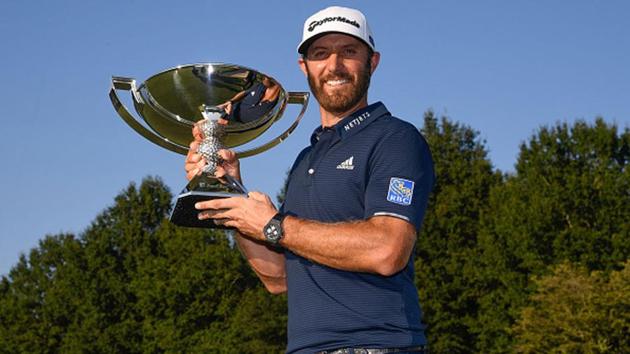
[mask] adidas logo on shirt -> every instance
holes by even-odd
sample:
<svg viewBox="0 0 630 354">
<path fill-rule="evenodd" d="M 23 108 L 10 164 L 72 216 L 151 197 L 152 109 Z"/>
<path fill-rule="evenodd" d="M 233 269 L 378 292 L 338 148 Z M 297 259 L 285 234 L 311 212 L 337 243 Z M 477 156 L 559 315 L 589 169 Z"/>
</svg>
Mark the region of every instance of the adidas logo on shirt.
<svg viewBox="0 0 630 354">
<path fill-rule="evenodd" d="M 353 161 L 354 156 L 352 156 L 338 165 L 337 165 L 336 169 L 351 170 L 355 169 L 354 168 Z"/>
</svg>

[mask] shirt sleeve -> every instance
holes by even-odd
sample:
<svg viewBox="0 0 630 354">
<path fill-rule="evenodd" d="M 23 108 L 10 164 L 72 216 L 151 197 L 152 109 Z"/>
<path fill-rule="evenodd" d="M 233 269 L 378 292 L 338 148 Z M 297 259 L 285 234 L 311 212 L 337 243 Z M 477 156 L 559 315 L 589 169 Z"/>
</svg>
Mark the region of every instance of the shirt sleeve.
<svg viewBox="0 0 630 354">
<path fill-rule="evenodd" d="M 433 162 L 428 144 L 416 128 L 411 126 L 385 136 L 374 149 L 370 158 L 370 166 L 368 182 L 365 193 L 365 218 L 383 215 L 401 218 L 411 223 L 418 229 L 420 228 L 427 206 L 430 193 L 433 187 L 435 177 Z"/>
</svg>

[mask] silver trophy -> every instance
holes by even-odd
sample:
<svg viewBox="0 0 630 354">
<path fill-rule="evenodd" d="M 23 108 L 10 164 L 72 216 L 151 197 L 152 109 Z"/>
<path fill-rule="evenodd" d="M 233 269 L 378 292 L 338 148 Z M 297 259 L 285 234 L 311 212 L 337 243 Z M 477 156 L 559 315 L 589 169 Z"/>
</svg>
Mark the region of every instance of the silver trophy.
<svg viewBox="0 0 630 354">
<path fill-rule="evenodd" d="M 302 106 L 297 117 L 284 132 L 267 142 L 256 147 L 236 152 L 238 158 L 248 157 L 268 150 L 286 139 L 297 126 L 307 107 L 309 94 L 305 92 L 286 92 L 276 80 L 257 71 L 237 65 L 218 63 L 203 63 L 178 66 L 159 73 L 151 77 L 138 86 L 133 78 L 113 77 L 109 96 L 115 109 L 125 122 L 138 133 L 150 141 L 170 151 L 186 155 L 193 139 L 192 128 L 197 124 L 203 135 L 203 140 L 198 150 L 207 163 L 201 174 L 191 180 L 177 198 L 170 219 L 175 225 L 191 227 L 220 228 L 213 220 L 199 220 L 194 205 L 197 201 L 245 195 L 247 191 L 243 185 L 229 176 L 219 178 L 215 176 L 216 167 L 222 162 L 217 153 L 219 149 L 228 148 L 233 149 L 256 139 L 281 118 L 287 104 L 298 104 Z M 144 119 L 140 120 L 129 112 L 118 96 L 117 90 L 130 91 L 135 110 Z"/>
</svg>

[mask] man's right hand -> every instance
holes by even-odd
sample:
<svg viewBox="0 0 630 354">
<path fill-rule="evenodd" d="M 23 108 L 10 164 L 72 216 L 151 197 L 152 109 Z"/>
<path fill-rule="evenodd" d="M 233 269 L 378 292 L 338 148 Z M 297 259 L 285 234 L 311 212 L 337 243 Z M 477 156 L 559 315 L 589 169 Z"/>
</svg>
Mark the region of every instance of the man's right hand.
<svg viewBox="0 0 630 354">
<path fill-rule="evenodd" d="M 203 139 L 203 135 L 200 129 L 195 125 L 192 132 L 194 139 L 189 146 L 189 151 L 186 158 L 185 164 L 186 176 L 188 180 L 190 180 L 201 173 L 206 163 L 205 159 L 197 152 L 199 146 Z M 216 177 L 222 177 L 227 174 L 241 182 L 240 167 L 239 161 L 235 152 L 231 150 L 222 149 L 218 151 L 219 156 L 223 159 L 223 163 L 217 167 L 215 174 Z"/>
<path fill-rule="evenodd" d="M 200 144 L 200 141 L 195 140 L 189 144 L 189 151 L 187 155 L 185 163 L 186 177 L 189 180 L 200 174 L 206 164 L 205 159 L 197 151 Z"/>
</svg>

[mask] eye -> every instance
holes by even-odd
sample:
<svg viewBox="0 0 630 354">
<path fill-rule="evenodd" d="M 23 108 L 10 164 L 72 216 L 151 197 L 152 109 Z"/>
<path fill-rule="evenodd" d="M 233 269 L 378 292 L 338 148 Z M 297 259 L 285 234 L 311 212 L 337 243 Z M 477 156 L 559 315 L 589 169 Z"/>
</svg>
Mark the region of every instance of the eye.
<svg viewBox="0 0 630 354">
<path fill-rule="evenodd" d="M 308 55 L 308 59 L 313 60 L 321 60 L 325 59 L 329 56 L 329 52 L 327 50 L 319 48 L 313 49 L 315 50 L 310 51 Z"/>
<path fill-rule="evenodd" d="M 344 57 L 354 57 L 357 55 L 357 51 L 356 48 L 352 47 L 347 47 L 343 49 L 343 53 Z"/>
</svg>

